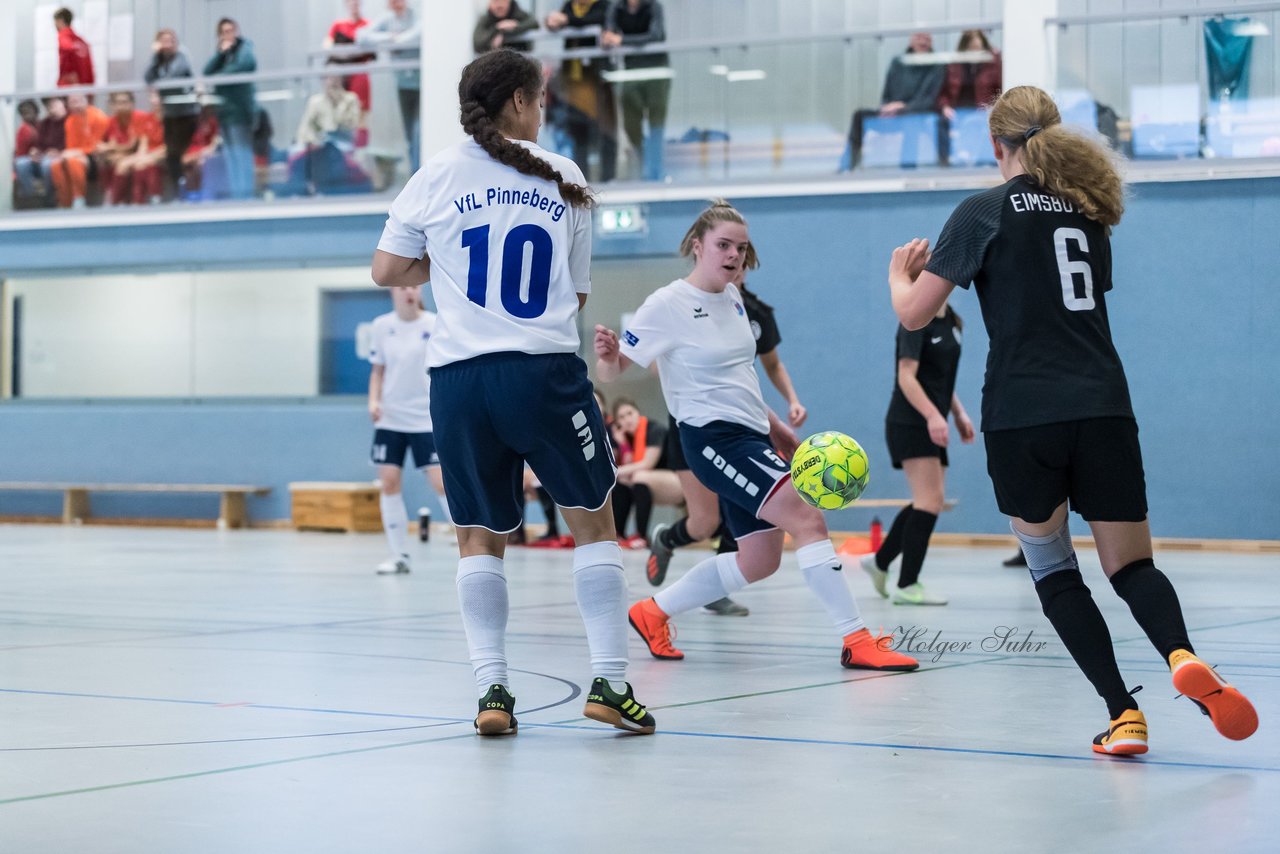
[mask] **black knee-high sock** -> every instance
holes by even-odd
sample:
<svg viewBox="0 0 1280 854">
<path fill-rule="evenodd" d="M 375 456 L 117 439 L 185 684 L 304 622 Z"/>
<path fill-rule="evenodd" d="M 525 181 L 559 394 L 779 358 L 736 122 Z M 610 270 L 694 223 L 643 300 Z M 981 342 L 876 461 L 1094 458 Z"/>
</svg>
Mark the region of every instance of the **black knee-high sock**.
<svg viewBox="0 0 1280 854">
<path fill-rule="evenodd" d="M 1108 627 L 1078 570 L 1063 570 L 1050 574 L 1036 583 L 1036 591 L 1042 603 L 1042 609 L 1078 666 L 1107 704 L 1111 719 L 1117 719 L 1125 709 L 1137 709 L 1138 705 L 1126 688 L 1118 668 Z"/>
<path fill-rule="evenodd" d="M 662 543 L 670 549 L 675 549 L 693 543 L 694 539 L 690 535 L 687 527 L 688 517 L 683 517 L 677 522 L 663 531 L 661 537 Z"/>
<path fill-rule="evenodd" d="M 653 497 L 651 489 L 646 485 L 637 483 L 632 485 L 631 489 L 633 493 L 637 534 L 642 537 L 647 537 L 653 506 Z M 619 529 L 619 536 L 623 535 Z"/>
<path fill-rule="evenodd" d="M 903 533 L 907 519 L 912 515 L 913 505 L 909 504 L 897 513 L 891 525 L 889 530 L 875 556 L 875 564 L 882 570 L 887 570 L 892 561 L 902 553 L 903 547 Z"/>
<path fill-rule="evenodd" d="M 537 491 L 538 499 L 546 517 L 547 521 L 547 535 L 552 536 L 558 536 L 558 526 L 556 508 L 555 502 L 544 487 L 538 486 Z"/>
<path fill-rule="evenodd" d="M 624 484 L 616 484 L 612 493 L 612 505 L 617 537 L 625 537 L 626 524 L 632 508 L 635 503 L 632 488 Z"/>
<path fill-rule="evenodd" d="M 1179 649 L 1194 651 L 1191 646 L 1177 594 L 1167 576 L 1156 567 L 1152 559 L 1148 558 L 1128 564 L 1111 577 L 1111 583 L 1115 591 L 1128 605 L 1135 619 L 1166 662 L 1172 651 Z"/>
<path fill-rule="evenodd" d="M 719 542 L 717 548 L 717 554 L 733 553 L 738 551 L 738 544 L 736 539 L 725 525 L 721 524 L 718 532 L 719 538 Z"/>
<path fill-rule="evenodd" d="M 902 552 L 903 558 L 897 587 L 905 588 L 917 582 L 927 552 L 929 541 L 937 520 L 937 515 L 914 508 L 904 527 Z"/>
</svg>

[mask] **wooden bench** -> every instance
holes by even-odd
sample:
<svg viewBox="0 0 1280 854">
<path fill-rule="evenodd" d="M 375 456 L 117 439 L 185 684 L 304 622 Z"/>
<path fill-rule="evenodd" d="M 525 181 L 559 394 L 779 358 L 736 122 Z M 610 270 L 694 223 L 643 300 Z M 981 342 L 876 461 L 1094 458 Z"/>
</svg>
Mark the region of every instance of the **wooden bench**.
<svg viewBox="0 0 1280 854">
<path fill-rule="evenodd" d="M 288 484 L 291 495 L 291 514 L 294 527 L 299 530 L 313 530 L 359 532 L 376 532 L 382 530 L 379 485 L 375 482 L 295 482 Z"/>
<path fill-rule="evenodd" d="M 875 508 L 900 508 L 912 504 L 911 499 L 894 499 L 883 498 L 879 499 L 859 499 L 844 509 Z M 951 510 L 958 504 L 958 499 L 944 499 L 943 512 Z"/>
<path fill-rule="evenodd" d="M 247 525 L 246 499 L 247 495 L 267 495 L 271 487 L 246 485 L 208 484 L 157 484 L 135 483 L 124 484 L 98 483 L 24 482 L 0 482 L 0 491 L 21 492 L 64 492 L 62 522 L 67 524 L 89 521 L 91 517 L 89 497 L 90 493 L 203 494 L 219 494 L 221 498 L 217 523 L 219 527 L 240 528 Z"/>
</svg>

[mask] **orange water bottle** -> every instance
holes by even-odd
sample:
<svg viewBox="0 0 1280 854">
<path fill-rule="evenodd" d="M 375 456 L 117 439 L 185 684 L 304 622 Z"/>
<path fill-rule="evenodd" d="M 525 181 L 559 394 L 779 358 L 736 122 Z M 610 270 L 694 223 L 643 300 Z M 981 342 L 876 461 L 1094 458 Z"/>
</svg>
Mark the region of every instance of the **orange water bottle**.
<svg viewBox="0 0 1280 854">
<path fill-rule="evenodd" d="M 870 527 L 869 538 L 872 552 L 878 551 L 882 543 L 882 524 L 879 517 L 873 517 Z"/>
</svg>

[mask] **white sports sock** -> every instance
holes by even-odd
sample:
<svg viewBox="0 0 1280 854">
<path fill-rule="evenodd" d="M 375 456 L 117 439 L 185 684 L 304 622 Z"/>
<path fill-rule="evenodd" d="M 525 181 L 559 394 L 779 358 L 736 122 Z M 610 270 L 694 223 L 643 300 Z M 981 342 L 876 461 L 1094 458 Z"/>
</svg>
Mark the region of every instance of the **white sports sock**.
<svg viewBox="0 0 1280 854">
<path fill-rule="evenodd" d="M 483 697 L 491 685 L 498 683 L 510 689 L 505 651 L 505 636 L 509 607 L 508 594 L 502 559 L 487 555 L 460 558 L 456 580 L 463 622 L 479 695 Z"/>
<path fill-rule="evenodd" d="M 576 599 L 585 626 L 590 654 L 593 677 L 602 677 L 609 681 L 612 689 L 625 694 L 625 676 L 628 663 L 627 646 L 627 584 L 623 570 L 621 549 L 616 541 L 590 543 L 574 549 L 573 574 Z"/>
<path fill-rule="evenodd" d="M 796 549 L 796 556 L 806 583 L 819 599 L 828 613 L 842 638 L 865 627 L 856 603 L 845 581 L 841 563 L 829 539 Z"/>
<path fill-rule="evenodd" d="M 698 564 L 674 584 L 654 596 L 654 600 L 662 611 L 670 616 L 719 600 L 747 586 L 748 582 L 739 570 L 736 553 L 728 553 L 708 558 Z"/>
<path fill-rule="evenodd" d="M 398 493 L 389 495 L 384 493 L 380 497 L 380 503 L 381 515 L 385 533 L 394 558 L 407 557 L 409 553 L 407 532 L 408 520 L 407 512 L 402 495 Z"/>
</svg>

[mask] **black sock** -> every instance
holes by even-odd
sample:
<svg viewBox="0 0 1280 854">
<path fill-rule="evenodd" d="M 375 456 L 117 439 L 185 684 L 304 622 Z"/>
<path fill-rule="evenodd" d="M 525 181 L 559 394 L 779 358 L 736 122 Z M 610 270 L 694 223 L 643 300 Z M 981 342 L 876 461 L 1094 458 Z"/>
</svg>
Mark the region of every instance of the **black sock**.
<svg viewBox="0 0 1280 854">
<path fill-rule="evenodd" d="M 1194 652 L 1190 643 L 1178 597 L 1168 577 L 1156 567 L 1152 559 L 1148 558 L 1129 563 L 1110 578 L 1114 591 L 1128 604 L 1136 621 L 1144 631 L 1156 649 L 1166 661 L 1173 650 L 1184 649 Z"/>
<path fill-rule="evenodd" d="M 927 552 L 929 541 L 937 520 L 938 515 L 913 508 L 912 513 L 905 523 L 902 538 L 902 553 L 903 557 L 898 585 L 899 589 L 907 587 L 917 582 Z"/>
<path fill-rule="evenodd" d="M 1062 570 L 1051 574 L 1036 583 L 1036 591 L 1042 603 L 1042 609 L 1078 666 L 1107 704 L 1110 718 L 1115 720 L 1127 709 L 1139 709 L 1138 705 L 1125 686 L 1116 661 L 1109 629 L 1078 570 Z"/>
<path fill-rule="evenodd" d="M 717 548 L 717 554 L 733 553 L 738 551 L 738 543 L 727 527 L 722 523 L 718 531 L 719 537 L 719 542 Z"/>
<path fill-rule="evenodd" d="M 642 537 L 648 537 L 649 525 L 653 507 L 653 497 L 651 489 L 646 485 L 637 483 L 631 486 L 634 499 L 636 526 L 637 534 Z M 622 536 L 620 528 L 618 536 Z"/>
<path fill-rule="evenodd" d="M 690 535 L 687 527 L 688 517 L 683 517 L 677 522 L 663 531 L 660 538 L 663 544 L 670 549 L 675 549 L 693 543 L 694 539 Z"/>
<path fill-rule="evenodd" d="M 903 531 L 907 520 L 912 515 L 913 505 L 909 504 L 896 515 L 885 538 L 875 556 L 875 564 L 882 570 L 887 570 L 892 561 L 902 553 L 903 547 Z"/>
<path fill-rule="evenodd" d="M 556 508 L 555 503 L 548 492 L 544 487 L 538 486 L 537 491 L 538 499 L 546 517 L 547 521 L 547 530 L 546 532 L 548 536 L 558 536 L 558 526 Z"/>
<path fill-rule="evenodd" d="M 612 504 L 616 533 L 619 538 L 625 537 L 626 523 L 634 503 L 632 488 L 620 483 L 615 485 L 612 495 Z"/>
</svg>

